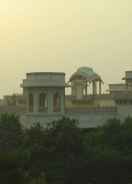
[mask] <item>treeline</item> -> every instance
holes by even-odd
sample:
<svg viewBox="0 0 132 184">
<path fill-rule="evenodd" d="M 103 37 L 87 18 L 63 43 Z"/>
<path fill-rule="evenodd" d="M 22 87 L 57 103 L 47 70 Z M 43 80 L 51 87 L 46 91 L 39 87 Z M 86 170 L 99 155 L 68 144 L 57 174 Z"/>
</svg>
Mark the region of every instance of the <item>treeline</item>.
<svg viewBox="0 0 132 184">
<path fill-rule="evenodd" d="M 61 183 L 72 184 L 89 183 L 94 184 L 98 183 L 117 184 L 131 183 L 132 181 L 131 174 L 132 176 L 132 118 L 128 117 L 122 123 L 117 119 L 110 119 L 104 126 L 93 129 L 79 129 L 77 120 L 66 118 L 65 117 L 58 121 L 51 122 L 45 129 L 38 124 L 36 124 L 29 129 L 26 130 L 22 128 L 18 118 L 15 115 L 3 114 L 0 117 L 0 181 L 4 184 L 53 184 L 63 184 Z"/>
</svg>

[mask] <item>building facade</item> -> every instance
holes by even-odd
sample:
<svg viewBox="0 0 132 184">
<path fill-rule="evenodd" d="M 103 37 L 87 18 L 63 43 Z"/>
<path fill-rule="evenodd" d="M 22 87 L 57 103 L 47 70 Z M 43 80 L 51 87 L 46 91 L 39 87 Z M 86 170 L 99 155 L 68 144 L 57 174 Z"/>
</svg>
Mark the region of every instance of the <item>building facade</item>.
<svg viewBox="0 0 132 184">
<path fill-rule="evenodd" d="M 21 86 L 23 89 L 23 94 L 25 98 L 26 102 L 26 111 L 21 117 L 21 122 L 25 127 L 29 127 L 33 124 L 39 122 L 42 126 L 46 126 L 50 122 L 58 119 L 65 116 L 79 120 L 79 126 L 83 128 L 94 127 L 99 126 L 105 123 L 108 119 L 113 118 L 119 118 L 122 120 L 128 116 L 132 116 L 132 71 L 127 71 L 125 76 L 123 79 L 125 82 L 121 84 L 109 84 L 109 93 L 105 94 L 102 89 L 103 81 L 99 74 L 95 73 L 93 69 L 88 67 L 81 67 L 71 76 L 68 82 L 65 81 L 65 74 L 63 73 L 48 72 L 36 73 L 28 73 L 26 77 Z M 65 88 L 71 88 L 71 94 L 68 96 L 65 92 Z"/>
<path fill-rule="evenodd" d="M 45 125 L 45 121 L 49 123 L 49 119 L 53 120 L 56 118 L 60 118 L 63 114 L 64 116 L 65 108 L 65 74 L 63 73 L 52 73 L 48 72 L 46 73 L 28 73 L 26 78 L 21 86 L 23 87 L 23 94 L 26 100 L 26 112 L 23 117 L 24 118 L 23 122 L 28 126 L 29 125 L 33 123 L 31 122 L 40 122 Z"/>
</svg>

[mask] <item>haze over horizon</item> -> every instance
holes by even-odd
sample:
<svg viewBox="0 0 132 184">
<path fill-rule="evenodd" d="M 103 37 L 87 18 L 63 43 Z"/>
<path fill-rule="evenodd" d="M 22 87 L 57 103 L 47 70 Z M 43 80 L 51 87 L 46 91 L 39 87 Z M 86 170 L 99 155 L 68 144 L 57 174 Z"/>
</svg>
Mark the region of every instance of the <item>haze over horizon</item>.
<svg viewBox="0 0 132 184">
<path fill-rule="evenodd" d="M 102 76 L 102 78 L 106 84 L 111 83 L 121 82 L 121 79 L 124 75 L 125 70 L 132 70 L 132 39 L 131 35 L 132 31 L 132 2 L 129 0 L 92 0 L 94 1 L 86 0 L 37 0 L 39 1 L 32 0 L 24 1 L 16 0 L 0 0 L 0 19 L 1 17 L 0 26 L 0 59 L 1 63 L 0 72 L 0 97 L 7 94 L 17 93 L 21 92 L 20 85 L 27 72 L 65 72 L 68 80 L 68 78 L 78 67 L 83 66 L 93 67 L 94 70 Z"/>
</svg>

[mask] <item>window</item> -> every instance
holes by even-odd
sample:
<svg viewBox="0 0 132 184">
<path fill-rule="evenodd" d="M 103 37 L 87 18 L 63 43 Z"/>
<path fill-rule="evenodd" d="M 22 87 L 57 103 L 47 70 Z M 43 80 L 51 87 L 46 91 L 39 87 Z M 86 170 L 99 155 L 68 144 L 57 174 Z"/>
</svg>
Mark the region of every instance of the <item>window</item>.
<svg viewBox="0 0 132 184">
<path fill-rule="evenodd" d="M 33 112 L 33 108 L 34 104 L 33 94 L 29 94 L 29 112 Z"/>
<path fill-rule="evenodd" d="M 54 93 L 53 100 L 53 108 L 54 112 L 60 112 L 61 108 L 61 97 L 57 92 L 55 95 Z"/>
<path fill-rule="evenodd" d="M 45 93 L 41 93 L 39 96 L 39 111 L 42 112 L 46 112 L 48 108 L 48 106 L 47 95 Z"/>
</svg>

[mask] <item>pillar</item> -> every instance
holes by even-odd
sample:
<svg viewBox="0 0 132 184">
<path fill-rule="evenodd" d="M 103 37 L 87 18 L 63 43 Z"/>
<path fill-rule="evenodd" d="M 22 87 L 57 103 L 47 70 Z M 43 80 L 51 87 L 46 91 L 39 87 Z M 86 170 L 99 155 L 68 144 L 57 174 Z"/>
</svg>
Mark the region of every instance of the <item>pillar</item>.
<svg viewBox="0 0 132 184">
<path fill-rule="evenodd" d="M 99 95 L 103 94 L 102 93 L 102 83 L 103 82 L 99 81 Z"/>
<path fill-rule="evenodd" d="M 27 92 L 25 96 L 26 96 L 26 112 L 29 112 L 29 94 Z"/>
<path fill-rule="evenodd" d="M 96 81 L 93 81 L 93 95 L 96 95 L 97 93 L 97 85 Z"/>
<path fill-rule="evenodd" d="M 83 87 L 81 83 L 78 83 L 76 90 L 77 90 L 77 92 L 76 96 L 77 94 L 76 98 L 78 99 L 82 99 L 83 97 Z"/>
<path fill-rule="evenodd" d="M 36 91 L 33 95 L 34 102 L 33 105 L 33 112 L 35 113 L 39 112 L 39 95 Z"/>
<path fill-rule="evenodd" d="M 76 96 L 76 86 L 74 82 L 72 82 L 71 85 L 71 92 L 72 96 Z"/>
<path fill-rule="evenodd" d="M 85 96 L 89 95 L 88 94 L 88 85 L 86 83 L 85 92 Z"/>
<path fill-rule="evenodd" d="M 50 93 L 49 91 L 47 95 L 49 96 L 47 96 L 48 100 L 48 114 L 54 113 L 53 112 L 53 94 L 50 90 Z"/>
<path fill-rule="evenodd" d="M 65 95 L 62 94 L 61 97 L 61 113 L 64 113 L 65 109 Z"/>
<path fill-rule="evenodd" d="M 35 110 L 33 109 L 34 107 L 34 97 L 33 93 L 28 91 L 27 93 L 26 91 L 26 104 L 27 112 L 31 113 Z M 31 100 L 31 96 L 29 95 L 32 95 L 32 102 Z M 31 105 L 31 103 L 32 103 L 32 104 Z"/>
</svg>

